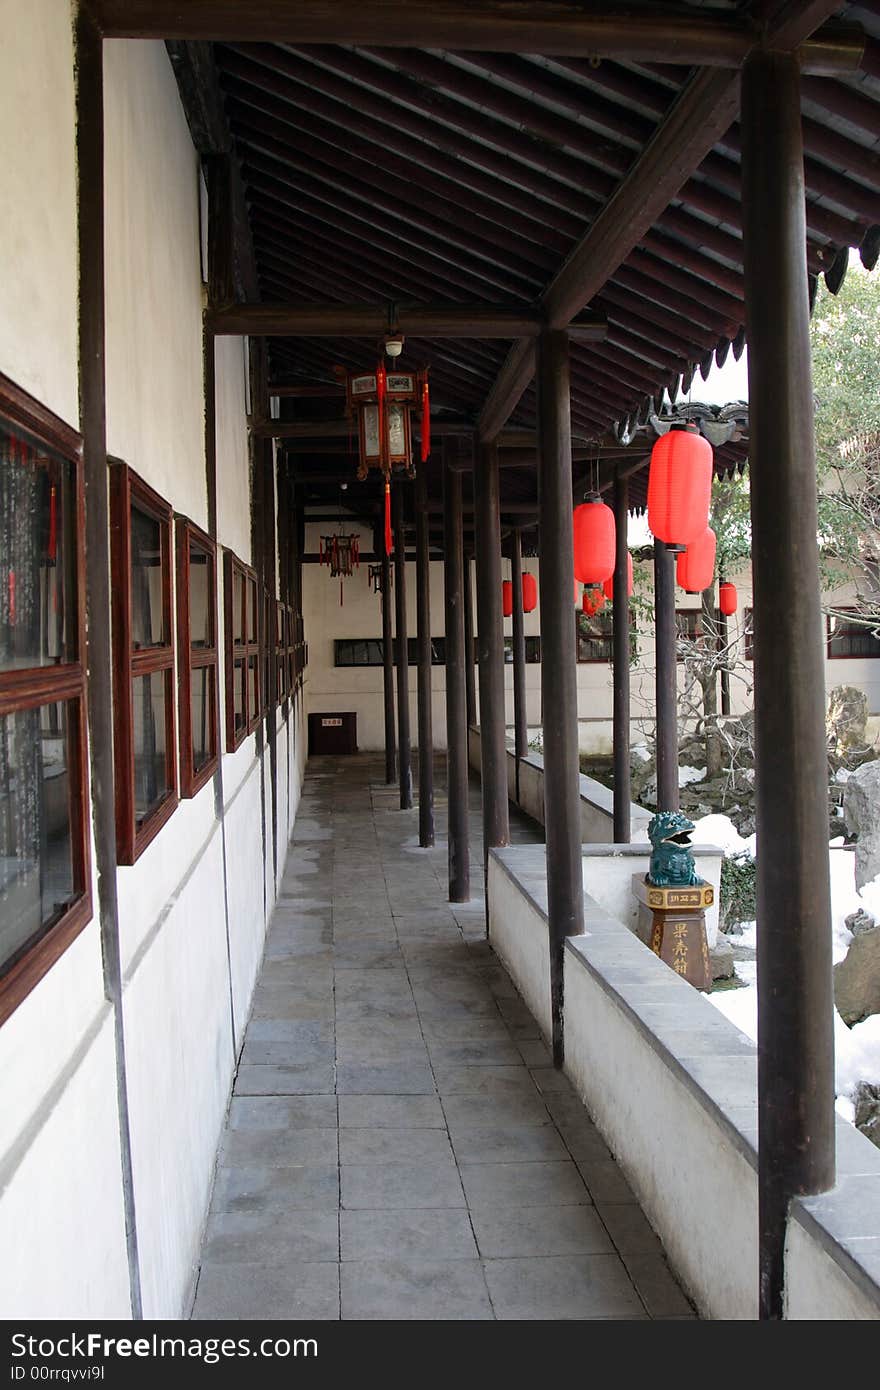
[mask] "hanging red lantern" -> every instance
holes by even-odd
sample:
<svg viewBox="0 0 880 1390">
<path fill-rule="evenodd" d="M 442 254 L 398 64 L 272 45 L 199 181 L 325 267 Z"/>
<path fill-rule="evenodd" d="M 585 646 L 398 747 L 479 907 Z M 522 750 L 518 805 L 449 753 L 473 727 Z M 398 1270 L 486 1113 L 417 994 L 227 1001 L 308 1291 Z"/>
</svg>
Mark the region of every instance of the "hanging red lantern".
<svg viewBox="0 0 880 1390">
<path fill-rule="evenodd" d="M 707 527 L 703 535 L 688 545 L 685 550 L 677 555 L 676 570 L 677 584 L 687 592 L 694 594 L 699 593 L 713 585 L 716 553 L 716 536 L 711 527 Z"/>
<path fill-rule="evenodd" d="M 627 558 L 627 593 L 631 598 L 634 588 L 634 577 L 632 556 L 628 551 Z M 613 573 L 603 584 L 604 595 L 609 601 L 613 601 L 614 593 L 613 595 L 614 578 Z"/>
<path fill-rule="evenodd" d="M 504 580 L 502 583 L 502 609 L 503 617 L 507 618 L 511 617 L 513 610 L 513 585 L 511 580 Z"/>
<path fill-rule="evenodd" d="M 522 582 L 523 608 L 524 613 L 531 613 L 537 607 L 537 586 L 535 576 L 531 573 L 527 571 L 522 574 Z"/>
<path fill-rule="evenodd" d="M 733 583 L 725 581 L 720 584 L 719 591 L 719 606 L 722 613 L 725 617 L 730 617 L 737 611 L 738 599 L 736 587 Z"/>
<path fill-rule="evenodd" d="M 651 457 L 648 488 L 648 525 L 655 538 L 671 545 L 688 545 L 699 538 L 707 528 L 712 485 L 713 455 L 711 444 L 692 425 L 684 429 L 671 429 L 654 444 Z"/>
<path fill-rule="evenodd" d="M 601 584 L 613 573 L 615 556 L 615 521 L 613 511 L 596 496 L 576 508 L 574 512 L 574 573 L 577 580 L 585 584 Z"/>
<path fill-rule="evenodd" d="M 605 595 L 602 589 L 597 587 L 586 587 L 583 592 L 582 605 L 583 612 L 589 617 L 594 616 L 605 605 Z"/>
</svg>

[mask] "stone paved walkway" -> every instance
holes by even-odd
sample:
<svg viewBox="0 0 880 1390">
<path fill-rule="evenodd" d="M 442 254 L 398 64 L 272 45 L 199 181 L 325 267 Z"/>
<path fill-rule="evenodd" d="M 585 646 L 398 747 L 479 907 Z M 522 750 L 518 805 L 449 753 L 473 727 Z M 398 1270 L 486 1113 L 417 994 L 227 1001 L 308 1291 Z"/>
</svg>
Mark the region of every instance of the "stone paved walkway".
<svg viewBox="0 0 880 1390">
<path fill-rule="evenodd" d="M 634 1197 L 566 1079 L 554 1070 L 536 1026 L 486 942 L 483 901 L 452 907 L 446 902 L 445 799 L 438 785 L 436 850 L 417 848 L 417 812 L 400 813 L 396 789 L 384 787 L 379 758 L 311 759 L 280 898 L 272 923 L 220 1154 L 193 1315 L 196 1319 L 619 1319 L 693 1316 Z M 519 817 L 512 828 L 513 840 L 536 840 L 536 826 Z M 482 884 L 479 838 L 472 845 L 472 883 Z M 471 825 L 479 830 L 479 788 L 473 787 Z"/>
</svg>

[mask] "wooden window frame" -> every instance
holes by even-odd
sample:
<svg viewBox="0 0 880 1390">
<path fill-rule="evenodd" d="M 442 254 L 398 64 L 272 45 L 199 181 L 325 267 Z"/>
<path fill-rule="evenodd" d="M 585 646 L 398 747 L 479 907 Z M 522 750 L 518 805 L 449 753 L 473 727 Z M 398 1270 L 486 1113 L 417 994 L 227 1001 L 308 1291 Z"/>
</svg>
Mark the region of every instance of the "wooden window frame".
<svg viewBox="0 0 880 1390">
<path fill-rule="evenodd" d="M 678 648 L 679 643 L 685 641 L 696 642 L 705 636 L 700 626 L 703 614 L 700 606 L 691 608 L 676 608 L 675 612 L 676 620 L 676 658 L 677 664 L 681 664 L 685 659 L 684 655 Z M 716 607 L 714 611 L 714 621 L 718 630 L 716 645 L 718 651 L 722 651 L 722 637 L 720 626 L 723 616 L 720 609 Z M 679 624 L 679 618 L 684 618 L 690 623 L 691 618 L 695 618 L 698 630 L 693 633 L 687 631 L 683 632 Z"/>
<path fill-rule="evenodd" d="M 279 705 L 284 705 L 286 715 L 286 705 L 292 690 L 291 639 L 292 614 L 289 606 L 281 601 L 276 599 L 275 608 L 275 645 L 277 701 Z"/>
<path fill-rule="evenodd" d="M 212 777 L 219 763 L 219 655 L 217 595 L 217 547 L 212 538 L 186 517 L 177 515 L 175 531 L 176 555 L 180 785 L 181 799 L 192 799 Z M 209 602 L 212 625 L 213 644 L 209 647 L 193 647 L 191 640 L 190 607 L 190 550 L 194 546 L 210 558 Z M 206 668 L 214 670 L 213 697 L 210 710 L 212 754 L 198 772 L 194 771 L 192 737 L 192 671 Z"/>
<path fill-rule="evenodd" d="M 172 582 L 173 558 L 173 508 L 123 461 L 114 459 L 110 463 L 111 566 L 112 585 L 117 863 L 122 866 L 133 865 L 173 814 L 179 802 L 177 774 L 174 663 L 175 650 Z M 163 672 L 166 689 L 165 712 L 165 747 L 168 790 L 154 809 L 138 827 L 136 820 L 134 782 L 133 680 Z M 131 549 L 130 518 L 132 503 L 158 523 L 163 540 L 162 580 L 161 585 L 164 629 L 168 640 L 164 645 L 132 650 Z"/>
<path fill-rule="evenodd" d="M 11 428 L 19 428 L 66 459 L 73 466 L 76 552 L 74 559 L 76 593 L 73 619 L 76 636 L 76 661 L 52 666 L 21 668 L 0 674 L 0 715 L 4 716 L 54 703 L 68 703 L 73 706 L 68 751 L 68 764 L 71 855 L 74 885 L 81 885 L 66 910 L 15 953 L 0 977 L 0 1025 L 6 1020 L 41 980 L 93 917 L 87 750 L 85 582 L 85 501 L 81 435 L 5 376 L 0 373 L 0 416 Z"/>
<path fill-rule="evenodd" d="M 591 616 L 604 621 L 611 620 L 608 632 L 597 639 L 581 632 L 582 609 L 575 609 L 575 629 L 576 661 L 578 665 L 613 664 L 613 608 L 602 609 Z M 638 632 L 635 613 L 631 608 L 629 612 L 630 634 L 630 656 L 632 661 L 638 654 Z M 585 644 L 592 640 L 599 640 L 607 644 L 607 655 L 581 656 L 582 642 Z"/>
<path fill-rule="evenodd" d="M 856 654 L 835 652 L 831 649 L 834 636 L 832 629 L 832 614 L 826 614 L 826 656 L 828 660 L 869 661 L 880 658 L 880 651 L 874 652 L 865 652 Z M 857 612 L 857 609 L 850 609 L 842 608 L 837 610 L 835 616 L 839 616 L 847 611 Z M 859 630 L 866 635 L 872 635 L 870 630 L 859 625 Z"/>
<path fill-rule="evenodd" d="M 261 698 L 263 679 L 261 667 L 262 655 L 259 639 L 261 599 L 256 573 L 252 567 L 246 565 L 228 548 L 224 553 L 225 692 L 226 698 L 226 752 L 234 752 L 256 728 L 263 713 Z M 242 729 L 237 734 L 235 726 L 234 689 L 235 663 L 239 660 L 244 661 L 243 707 L 244 719 Z M 233 611 L 234 579 L 237 574 L 242 580 L 241 643 L 235 642 Z M 255 658 L 255 710 L 250 709 L 248 670 L 250 658 Z M 254 623 L 253 640 L 249 636 L 248 611 L 250 603 L 254 605 Z"/>
</svg>

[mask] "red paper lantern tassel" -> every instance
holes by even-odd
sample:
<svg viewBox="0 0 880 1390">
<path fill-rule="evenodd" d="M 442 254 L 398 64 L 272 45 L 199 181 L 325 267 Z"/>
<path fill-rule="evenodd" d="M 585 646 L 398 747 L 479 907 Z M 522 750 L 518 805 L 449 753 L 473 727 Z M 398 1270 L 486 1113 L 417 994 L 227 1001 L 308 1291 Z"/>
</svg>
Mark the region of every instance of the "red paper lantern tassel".
<svg viewBox="0 0 880 1390">
<path fill-rule="evenodd" d="M 386 482 L 384 489 L 385 498 L 384 503 L 385 543 L 386 555 L 391 556 L 393 549 L 393 543 L 391 517 L 391 506 L 390 483 Z"/>
<path fill-rule="evenodd" d="M 49 528 L 48 545 L 48 560 L 55 562 L 57 553 L 57 488 L 53 485 L 50 490 Z"/>
<path fill-rule="evenodd" d="M 380 466 L 384 471 L 387 455 L 386 402 L 387 388 L 387 377 L 384 363 L 380 361 L 376 371 L 379 447 L 379 458 Z"/>
<path fill-rule="evenodd" d="M 430 413 L 429 390 L 428 382 L 426 377 L 422 387 L 422 409 L 421 432 L 421 462 L 425 463 L 429 457 L 431 449 L 430 426 Z"/>
</svg>

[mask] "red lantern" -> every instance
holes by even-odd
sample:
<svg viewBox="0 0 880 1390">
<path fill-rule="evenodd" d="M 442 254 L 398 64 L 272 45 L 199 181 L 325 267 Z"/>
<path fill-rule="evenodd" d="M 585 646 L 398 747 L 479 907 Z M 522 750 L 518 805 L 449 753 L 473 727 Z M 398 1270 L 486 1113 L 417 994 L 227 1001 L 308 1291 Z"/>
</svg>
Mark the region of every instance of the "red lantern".
<svg viewBox="0 0 880 1390">
<path fill-rule="evenodd" d="M 584 588 L 582 603 L 583 612 L 590 617 L 594 616 L 605 605 L 605 595 L 601 588 L 592 587 Z"/>
<path fill-rule="evenodd" d="M 513 588 L 512 581 L 508 580 L 504 580 L 502 584 L 502 607 L 503 617 L 507 618 L 511 617 L 513 610 Z"/>
<path fill-rule="evenodd" d="M 613 510 L 596 498 L 577 507 L 574 512 L 574 572 L 576 580 L 586 584 L 601 584 L 613 573 L 615 556 L 615 523 Z"/>
<path fill-rule="evenodd" d="M 654 537 L 668 544 L 687 545 L 699 538 L 707 528 L 712 485 L 713 455 L 711 445 L 693 426 L 683 429 L 671 429 L 657 441 L 652 450 L 649 474 L 648 497 L 648 524 Z"/>
<path fill-rule="evenodd" d="M 627 590 L 628 596 L 632 597 L 634 586 L 634 581 L 632 556 L 628 551 L 627 558 Z M 603 583 L 603 589 L 606 599 L 613 602 L 613 596 L 614 577 L 613 574 Z"/>
<path fill-rule="evenodd" d="M 716 553 L 716 535 L 710 526 L 697 540 L 690 543 L 685 550 L 677 555 L 676 574 L 677 582 L 687 593 L 699 593 L 713 585 Z"/>
<path fill-rule="evenodd" d="M 722 613 L 725 617 L 730 617 L 736 612 L 738 601 L 736 586 L 730 582 L 721 582 L 719 589 L 719 606 Z"/>
<path fill-rule="evenodd" d="M 537 586 L 535 576 L 529 572 L 523 572 L 522 579 L 523 611 L 527 613 L 533 612 L 537 605 Z"/>
</svg>

